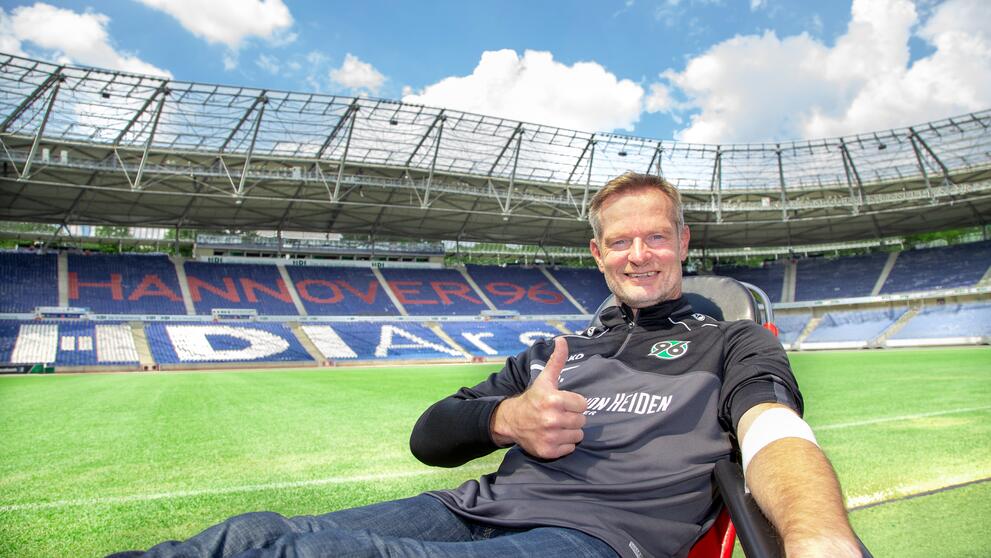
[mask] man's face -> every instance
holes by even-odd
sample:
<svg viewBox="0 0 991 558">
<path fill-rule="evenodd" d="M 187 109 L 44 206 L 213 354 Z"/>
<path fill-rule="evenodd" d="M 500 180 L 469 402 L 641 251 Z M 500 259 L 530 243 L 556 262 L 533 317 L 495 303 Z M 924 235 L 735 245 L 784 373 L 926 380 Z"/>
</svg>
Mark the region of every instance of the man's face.
<svg viewBox="0 0 991 558">
<path fill-rule="evenodd" d="M 609 289 L 622 302 L 633 308 L 642 308 L 681 296 L 681 263 L 688 255 L 689 231 L 686 225 L 679 230 L 673 218 L 673 205 L 667 196 L 655 189 L 641 188 L 611 197 L 600 207 L 599 218 L 601 239 L 590 240 L 590 250 L 606 280 Z"/>
</svg>

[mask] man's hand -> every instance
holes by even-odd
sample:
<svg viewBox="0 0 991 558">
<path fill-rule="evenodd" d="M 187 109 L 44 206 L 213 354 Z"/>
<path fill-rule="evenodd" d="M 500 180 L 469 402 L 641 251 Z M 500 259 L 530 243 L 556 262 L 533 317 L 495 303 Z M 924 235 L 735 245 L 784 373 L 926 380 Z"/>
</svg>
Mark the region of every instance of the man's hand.
<svg viewBox="0 0 991 558">
<path fill-rule="evenodd" d="M 562 391 L 558 387 L 561 372 L 567 359 L 567 342 L 559 336 L 555 341 L 555 348 L 545 367 L 524 393 L 516 397 L 507 399 L 500 403 L 493 415 L 491 426 L 492 439 L 500 446 L 516 444 L 533 456 L 545 459 L 555 459 L 572 453 L 583 438 L 583 427 L 587 419 L 583 414 L 588 407 L 584 397 L 574 392 Z"/>
</svg>

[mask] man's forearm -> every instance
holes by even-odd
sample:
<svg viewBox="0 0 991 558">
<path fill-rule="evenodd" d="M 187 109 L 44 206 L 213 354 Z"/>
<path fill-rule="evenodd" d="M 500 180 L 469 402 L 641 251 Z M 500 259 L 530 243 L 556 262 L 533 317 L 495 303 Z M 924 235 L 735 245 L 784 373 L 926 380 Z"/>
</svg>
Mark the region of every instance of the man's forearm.
<svg viewBox="0 0 991 558">
<path fill-rule="evenodd" d="M 784 438 L 769 444 L 753 457 L 746 472 L 747 483 L 757 503 L 777 529 L 785 544 L 786 554 L 790 556 L 860 556 L 859 547 L 848 521 L 838 480 L 827 458 L 815 444 L 801 438 Z"/>
<path fill-rule="evenodd" d="M 448 397 L 436 403 L 423 413 L 415 425 L 410 437 L 410 448 L 415 457 L 425 464 L 446 467 L 455 467 L 494 451 L 497 447 L 490 437 L 489 428 L 492 413 L 499 402 L 499 398 L 475 399 L 462 399 L 455 397 Z"/>
</svg>

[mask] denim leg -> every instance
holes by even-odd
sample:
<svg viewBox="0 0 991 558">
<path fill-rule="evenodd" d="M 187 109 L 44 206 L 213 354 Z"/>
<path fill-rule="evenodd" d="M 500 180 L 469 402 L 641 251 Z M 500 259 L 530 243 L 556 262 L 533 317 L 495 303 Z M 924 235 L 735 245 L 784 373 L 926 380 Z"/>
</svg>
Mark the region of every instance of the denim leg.
<svg viewBox="0 0 991 558">
<path fill-rule="evenodd" d="M 464 523 L 435 498 L 424 494 L 413 498 L 379 503 L 363 507 L 342 510 L 318 516 L 302 516 L 287 518 L 273 512 L 254 512 L 233 517 L 202 532 L 185 541 L 169 541 L 156 545 L 144 555 L 148 558 L 227 558 L 254 549 L 272 549 L 278 540 L 285 538 L 282 546 L 291 539 L 302 546 L 306 536 L 325 531 L 325 537 L 315 537 L 329 545 L 334 538 L 342 544 L 362 532 L 394 537 L 415 537 L 436 540 L 470 540 L 471 533 Z M 333 549 L 311 555 L 336 555 Z"/>
<path fill-rule="evenodd" d="M 604 542 L 578 531 L 564 528 L 539 528 L 522 531 L 508 531 L 483 527 L 475 530 L 492 537 L 461 541 L 442 541 L 381 535 L 367 530 L 354 530 L 328 529 L 312 533 L 295 533 L 284 536 L 268 547 L 255 549 L 239 554 L 234 558 L 311 558 L 322 557 L 345 558 L 500 558 L 515 557 L 566 558 L 617 558 L 617 554 Z"/>
<path fill-rule="evenodd" d="M 184 542 L 164 542 L 150 549 L 145 556 L 157 558 L 290 558 L 311 558 L 322 557 L 365 558 L 391 557 L 402 558 L 486 558 L 514 556 L 537 556 L 549 558 L 615 558 L 616 554 L 604 542 L 578 531 L 562 528 L 539 528 L 528 530 L 504 529 L 462 521 L 435 498 L 424 494 L 416 497 L 334 512 L 322 515 L 287 518 L 272 512 L 258 512 L 237 516 L 210 528 Z"/>
</svg>

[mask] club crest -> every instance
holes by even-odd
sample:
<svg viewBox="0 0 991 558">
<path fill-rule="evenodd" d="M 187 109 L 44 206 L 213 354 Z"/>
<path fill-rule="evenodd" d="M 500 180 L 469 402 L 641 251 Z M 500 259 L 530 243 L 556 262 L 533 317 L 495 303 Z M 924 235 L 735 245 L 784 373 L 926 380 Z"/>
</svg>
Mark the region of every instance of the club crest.
<svg viewBox="0 0 991 558">
<path fill-rule="evenodd" d="M 679 358 L 687 353 L 689 342 L 691 341 L 670 340 L 655 343 L 648 354 L 662 360 L 671 360 Z"/>
</svg>

